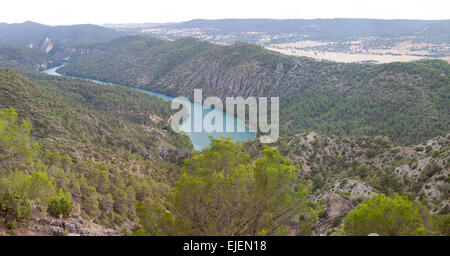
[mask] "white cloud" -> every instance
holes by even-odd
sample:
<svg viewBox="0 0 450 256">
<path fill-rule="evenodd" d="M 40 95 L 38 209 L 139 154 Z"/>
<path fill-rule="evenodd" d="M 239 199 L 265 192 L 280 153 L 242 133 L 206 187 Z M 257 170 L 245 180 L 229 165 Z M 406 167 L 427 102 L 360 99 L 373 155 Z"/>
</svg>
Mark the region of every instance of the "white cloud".
<svg viewBox="0 0 450 256">
<path fill-rule="evenodd" d="M 110 23 L 153 22 L 164 22 L 183 21 L 196 18 L 210 19 L 231 18 L 276 18 L 280 19 L 295 18 L 311 19 L 316 18 L 372 18 L 395 19 L 450 19 L 450 0 L 444 0 L 311 0 L 307 1 L 299 0 L 219 0 L 167 0 L 149 1 L 129 0 L 123 1 L 102 0 L 98 1 L 90 0 L 74 0 L 70 1 L 52 0 L 27 1 L 22 0 L 2 1 L 0 8 L 0 22 L 22 22 L 26 20 L 30 20 L 46 24 L 69 24 L 90 23 L 97 24 Z"/>
</svg>

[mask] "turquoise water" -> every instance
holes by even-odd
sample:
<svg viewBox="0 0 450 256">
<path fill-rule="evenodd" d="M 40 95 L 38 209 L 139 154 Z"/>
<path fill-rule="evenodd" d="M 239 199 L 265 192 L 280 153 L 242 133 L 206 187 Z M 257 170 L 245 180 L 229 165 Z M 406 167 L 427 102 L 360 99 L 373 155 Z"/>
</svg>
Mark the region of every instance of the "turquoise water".
<svg viewBox="0 0 450 256">
<path fill-rule="evenodd" d="M 192 110 L 196 108 L 198 109 L 202 109 L 203 118 L 208 113 L 212 111 L 216 112 L 216 113 L 223 116 L 223 123 L 219 125 L 224 127 L 223 130 L 225 131 L 225 125 L 229 119 L 229 121 L 234 120 L 234 131 L 238 131 L 238 128 L 244 128 L 245 132 L 205 132 L 207 131 L 199 132 L 189 132 L 194 130 L 194 124 L 193 120 L 197 122 L 202 122 L 201 118 L 194 118 L 197 114 L 192 111 L 190 116 L 181 124 L 180 129 L 190 138 L 195 150 L 202 150 L 210 145 L 210 140 L 209 136 L 218 137 L 222 136 L 225 137 L 231 137 L 232 140 L 236 142 L 241 141 L 246 141 L 255 137 L 256 135 L 255 131 L 251 130 L 246 126 L 244 121 L 224 111 L 213 109 L 205 106 L 199 102 L 194 102 L 187 100 L 175 99 L 179 102 L 185 105 L 188 109 Z M 119 86 L 125 86 L 156 97 L 160 98 L 165 101 L 171 101 L 176 98 L 156 92 L 130 86 L 83 78 L 96 83 Z M 63 76 L 55 71 L 64 65 L 63 65 L 41 71 L 50 75 Z M 192 129 L 188 129 L 190 125 Z"/>
</svg>

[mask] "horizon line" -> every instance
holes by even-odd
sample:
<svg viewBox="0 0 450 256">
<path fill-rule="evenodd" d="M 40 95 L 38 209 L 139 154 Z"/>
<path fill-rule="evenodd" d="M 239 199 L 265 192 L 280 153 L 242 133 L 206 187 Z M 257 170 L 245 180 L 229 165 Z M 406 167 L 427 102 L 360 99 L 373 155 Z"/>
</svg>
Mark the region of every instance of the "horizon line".
<svg viewBox="0 0 450 256">
<path fill-rule="evenodd" d="M 94 23 L 83 23 L 57 24 L 42 23 L 37 21 L 27 20 L 20 22 L 10 22 L 0 21 L 0 24 L 6 24 L 10 25 L 14 24 L 33 23 L 49 26 L 61 26 L 84 25 L 96 25 L 100 26 L 111 25 L 120 25 L 135 24 L 133 25 L 148 24 L 160 25 L 169 24 L 184 23 L 198 20 L 207 21 L 233 20 L 272 20 L 276 21 L 299 20 L 306 20 L 310 21 L 317 20 L 373 20 L 396 21 L 450 21 L 450 18 L 444 19 L 424 19 L 402 18 L 391 18 L 387 19 L 383 18 L 355 18 L 337 17 L 332 18 L 276 18 L 219 18 L 215 19 L 201 18 L 196 18 L 187 20 L 179 21 L 175 21 L 155 22 L 151 21 L 139 22 L 116 22 Z"/>
</svg>

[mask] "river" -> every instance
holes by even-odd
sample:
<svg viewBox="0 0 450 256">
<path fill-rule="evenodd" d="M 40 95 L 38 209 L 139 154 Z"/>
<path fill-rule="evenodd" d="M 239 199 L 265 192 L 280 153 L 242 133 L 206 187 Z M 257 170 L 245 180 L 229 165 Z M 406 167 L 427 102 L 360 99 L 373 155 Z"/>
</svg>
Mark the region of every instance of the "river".
<svg viewBox="0 0 450 256">
<path fill-rule="evenodd" d="M 234 132 L 193 132 L 194 122 L 193 124 L 192 119 L 196 120 L 201 123 L 203 119 L 193 118 L 196 114 L 191 111 L 192 114 L 181 124 L 180 129 L 190 138 L 195 150 L 201 151 L 202 150 L 210 145 L 210 140 L 209 136 L 218 137 L 231 137 L 232 140 L 236 142 L 241 141 L 246 141 L 250 139 L 255 138 L 256 134 L 255 132 L 246 127 L 245 122 L 230 114 L 224 111 L 213 109 L 209 107 L 203 106 L 203 104 L 199 102 L 195 102 L 176 99 L 178 101 L 186 105 L 190 109 L 194 109 L 194 106 L 203 109 L 202 115 L 204 116 L 211 111 L 219 112 L 218 114 L 223 115 L 223 122 L 222 124 L 225 129 L 226 120 L 233 120 L 235 125 Z M 176 98 L 173 97 L 156 92 L 139 88 L 96 80 L 85 78 L 81 78 L 89 81 L 97 83 L 118 86 L 124 86 L 159 98 L 169 102 Z M 66 64 L 41 71 L 50 75 L 63 76 L 62 74 L 57 73 L 56 70 Z M 237 132 L 239 128 L 244 128 L 246 132 Z M 191 129 L 189 129 L 189 125 L 191 125 Z"/>
</svg>

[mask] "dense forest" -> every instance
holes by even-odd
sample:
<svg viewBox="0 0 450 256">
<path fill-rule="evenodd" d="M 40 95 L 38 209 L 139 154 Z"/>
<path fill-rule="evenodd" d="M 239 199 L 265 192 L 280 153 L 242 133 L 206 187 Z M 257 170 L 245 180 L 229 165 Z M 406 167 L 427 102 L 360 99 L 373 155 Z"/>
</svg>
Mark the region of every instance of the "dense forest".
<svg viewBox="0 0 450 256">
<path fill-rule="evenodd" d="M 23 220 L 29 219 L 30 199 L 41 205 L 48 205 L 50 213 L 53 198 L 59 202 L 71 201 L 77 213 L 106 226 L 113 227 L 134 219 L 135 213 L 135 201 L 149 198 L 158 199 L 178 173 L 177 162 L 193 147 L 186 136 L 172 132 L 167 126 L 167 120 L 170 113 L 168 104 L 156 98 L 121 87 L 104 86 L 80 80 L 67 79 L 34 73 L 28 73 L 33 81 L 7 69 L 0 69 L 0 108 L 2 108 L 0 125 L 1 163 L 1 211 L 5 214 L 8 225 L 15 227 Z M 42 184 L 42 191 L 30 192 L 29 189 L 35 189 L 35 182 Z M 55 210 L 55 216 L 61 215 L 61 210 Z M 55 207 L 60 207 L 58 202 Z"/>
<path fill-rule="evenodd" d="M 22 46 L 0 46 L 0 66 L 13 69 L 24 70 L 33 70 L 37 71 L 46 66 L 48 62 L 48 58 L 45 53 L 40 51 L 36 49 L 31 48 Z"/>
</svg>

